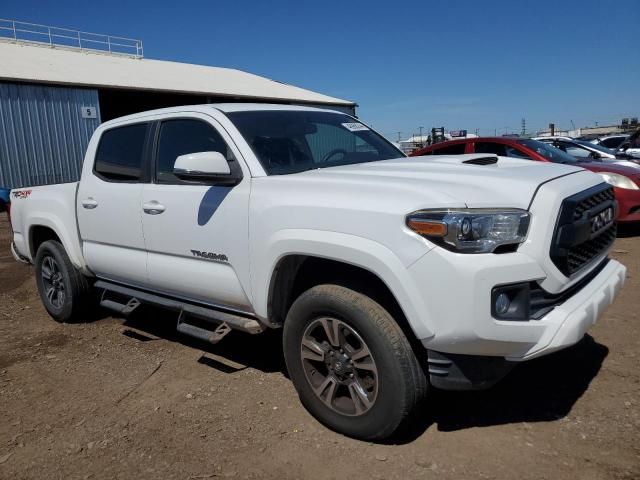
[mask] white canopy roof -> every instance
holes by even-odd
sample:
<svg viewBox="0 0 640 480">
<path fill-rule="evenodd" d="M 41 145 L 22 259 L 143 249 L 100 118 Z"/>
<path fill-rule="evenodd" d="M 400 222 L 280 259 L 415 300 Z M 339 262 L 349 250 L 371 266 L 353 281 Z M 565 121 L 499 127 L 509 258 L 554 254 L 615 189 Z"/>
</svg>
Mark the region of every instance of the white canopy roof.
<svg viewBox="0 0 640 480">
<path fill-rule="evenodd" d="M 103 53 L 80 51 L 65 48 L 23 44 L 4 41 L 0 41 L 0 80 L 44 83 L 91 87 L 116 88 L 261 99 L 293 101 L 330 105 L 355 106 L 354 102 L 332 97 L 238 70 L 149 59 L 140 59 Z"/>
</svg>

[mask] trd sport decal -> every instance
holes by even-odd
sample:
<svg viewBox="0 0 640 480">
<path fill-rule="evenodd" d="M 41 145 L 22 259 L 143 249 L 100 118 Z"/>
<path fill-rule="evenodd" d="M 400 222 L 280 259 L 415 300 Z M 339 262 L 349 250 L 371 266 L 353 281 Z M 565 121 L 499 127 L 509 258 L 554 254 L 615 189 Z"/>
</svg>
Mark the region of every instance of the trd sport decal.
<svg viewBox="0 0 640 480">
<path fill-rule="evenodd" d="M 12 196 L 15 198 L 25 199 L 29 197 L 31 195 L 32 191 L 33 190 L 20 190 L 16 191 L 12 191 Z"/>
<path fill-rule="evenodd" d="M 222 262 L 228 262 L 228 257 L 223 254 L 218 254 L 210 252 L 205 252 L 191 249 L 191 252 L 194 257 L 200 258 L 213 261 Z"/>
</svg>

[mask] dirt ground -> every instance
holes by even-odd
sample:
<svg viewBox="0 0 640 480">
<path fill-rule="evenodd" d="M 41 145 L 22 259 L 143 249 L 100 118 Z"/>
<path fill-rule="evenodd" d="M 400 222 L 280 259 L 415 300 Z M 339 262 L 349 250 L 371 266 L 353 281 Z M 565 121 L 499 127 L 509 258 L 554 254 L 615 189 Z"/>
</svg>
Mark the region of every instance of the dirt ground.
<svg viewBox="0 0 640 480">
<path fill-rule="evenodd" d="M 629 267 L 627 283 L 616 302 L 582 342 L 568 350 L 521 365 L 495 388 L 485 392 L 451 393 L 433 391 L 415 428 L 388 444 L 372 444 L 343 437 L 321 426 L 303 409 L 286 375 L 277 332 L 264 338 L 232 333 L 219 345 L 209 346 L 178 336 L 173 330 L 172 317 L 149 308 L 128 319 L 108 317 L 89 319 L 85 324 L 59 325 L 47 316 L 36 293 L 32 268 L 15 263 L 8 250 L 9 235 L 6 220 L 0 223 L 0 454 L 0 479 L 176 478 L 373 479 L 472 479 L 640 479 L 640 235 L 617 239 L 613 255 Z"/>
</svg>

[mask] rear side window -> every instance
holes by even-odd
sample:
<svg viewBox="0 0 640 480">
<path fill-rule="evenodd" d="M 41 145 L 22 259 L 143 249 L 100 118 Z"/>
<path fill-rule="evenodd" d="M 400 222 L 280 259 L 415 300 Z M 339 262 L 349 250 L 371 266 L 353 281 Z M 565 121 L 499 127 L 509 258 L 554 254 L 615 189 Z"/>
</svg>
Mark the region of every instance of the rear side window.
<svg viewBox="0 0 640 480">
<path fill-rule="evenodd" d="M 143 166 L 143 154 L 148 124 L 140 123 L 111 129 L 104 132 L 100 140 L 96 154 L 94 170 L 97 175 L 108 181 L 116 181 L 133 182 L 138 181 L 142 178 Z"/>
<path fill-rule="evenodd" d="M 493 154 L 501 156 L 507 156 L 505 146 L 506 145 L 502 144 L 493 142 L 475 142 L 475 153 L 482 153 Z"/>
<path fill-rule="evenodd" d="M 190 119 L 163 120 L 161 127 L 158 146 L 157 169 L 157 179 L 161 182 L 177 182 L 181 181 L 173 174 L 174 165 L 178 156 L 187 154 L 213 151 L 222 153 L 228 161 L 234 160 L 234 156 L 227 144 L 218 132 L 209 124 L 199 120 Z"/>
<path fill-rule="evenodd" d="M 433 155 L 456 155 L 465 153 L 465 148 L 466 144 L 463 143 L 447 146 L 440 148 L 434 149 Z"/>
</svg>

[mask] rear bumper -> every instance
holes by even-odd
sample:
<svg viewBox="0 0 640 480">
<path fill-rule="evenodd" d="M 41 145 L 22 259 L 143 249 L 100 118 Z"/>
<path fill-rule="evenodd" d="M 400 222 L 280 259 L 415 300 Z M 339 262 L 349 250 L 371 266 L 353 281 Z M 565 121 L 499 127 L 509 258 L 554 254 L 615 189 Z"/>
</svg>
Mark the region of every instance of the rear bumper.
<svg viewBox="0 0 640 480">
<path fill-rule="evenodd" d="M 31 265 L 31 263 L 28 258 L 25 257 L 18 253 L 16 249 L 15 243 L 12 240 L 10 247 L 11 252 L 15 260 L 19 262 L 27 265 Z"/>
</svg>

